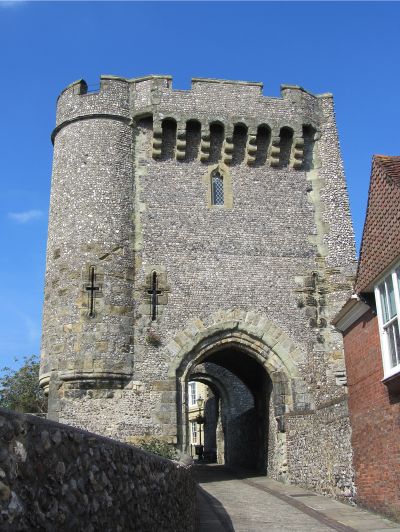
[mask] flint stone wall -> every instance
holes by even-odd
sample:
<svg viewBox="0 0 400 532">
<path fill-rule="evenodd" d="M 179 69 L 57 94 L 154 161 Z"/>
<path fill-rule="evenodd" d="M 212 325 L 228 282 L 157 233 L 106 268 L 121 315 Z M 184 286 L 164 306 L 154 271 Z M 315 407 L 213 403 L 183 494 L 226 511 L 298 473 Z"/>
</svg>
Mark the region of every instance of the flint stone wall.
<svg viewBox="0 0 400 532">
<path fill-rule="evenodd" d="M 227 461 L 228 465 L 235 465 L 252 469 L 256 469 L 258 461 L 257 426 L 257 420 L 255 410 L 256 409 L 252 408 L 233 419 L 228 422 L 228 456 Z"/>
<path fill-rule="evenodd" d="M 348 410 L 347 395 L 320 405 L 314 410 L 306 412 L 294 412 L 286 414 L 287 438 L 287 449 L 289 482 L 300 486 L 351 504 L 355 504 L 356 489 L 354 480 L 353 453 L 350 441 L 351 430 Z"/>
<path fill-rule="evenodd" d="M 131 446 L 81 430 L 26 414 L 22 414 L 0 408 L 0 528 L 3 532 L 40 530 L 63 532 L 127 531 L 188 532 L 196 530 L 196 492 L 193 466 L 175 462 L 156 456 Z"/>
<path fill-rule="evenodd" d="M 208 399 L 205 404 L 205 414 L 206 422 L 204 425 L 204 447 L 206 451 L 210 450 L 217 447 L 217 443 L 216 434 L 218 426 L 219 408 L 219 401 L 218 397 L 213 396 Z"/>
</svg>

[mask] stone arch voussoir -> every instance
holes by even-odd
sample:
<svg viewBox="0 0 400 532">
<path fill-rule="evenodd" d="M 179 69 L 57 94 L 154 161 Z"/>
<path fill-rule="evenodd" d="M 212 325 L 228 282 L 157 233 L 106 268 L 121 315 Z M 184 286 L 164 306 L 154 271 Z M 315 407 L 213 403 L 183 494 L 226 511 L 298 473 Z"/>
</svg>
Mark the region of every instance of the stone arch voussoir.
<svg viewBox="0 0 400 532">
<path fill-rule="evenodd" d="M 261 363 L 267 370 L 273 382 L 282 384 L 281 388 L 286 383 L 291 390 L 292 400 L 286 399 L 286 411 L 291 411 L 293 407 L 302 408 L 301 403 L 309 401 L 309 397 L 304 397 L 307 392 L 306 384 L 302 379 L 296 363 L 304 361 L 304 354 L 286 334 L 266 317 L 236 309 L 226 309 L 191 320 L 184 329 L 177 334 L 165 347 L 166 354 L 173 359 L 168 370 L 168 378 L 182 377 L 213 352 L 221 349 L 224 344 L 229 344 L 247 352 Z"/>
<path fill-rule="evenodd" d="M 304 354 L 282 330 L 265 317 L 236 309 L 228 309 L 219 311 L 203 317 L 194 319 L 187 324 L 186 328 L 177 334 L 174 339 L 167 344 L 165 348 L 166 354 L 173 359 L 168 372 L 168 377 L 173 378 L 183 368 L 188 365 L 195 348 L 196 352 L 196 363 L 214 350 L 220 349 L 223 343 L 235 343 L 251 348 L 254 354 L 263 355 L 262 358 L 267 358 L 267 369 L 272 373 L 282 368 L 291 379 L 302 378 L 296 364 L 304 360 Z M 273 352 L 275 357 L 265 356 L 268 352 Z"/>
<path fill-rule="evenodd" d="M 185 383 L 193 368 L 215 351 L 219 350 L 226 344 L 244 351 L 257 360 L 268 372 L 273 383 L 274 392 L 274 411 L 281 431 L 284 431 L 284 413 L 296 410 L 305 410 L 313 408 L 313 399 L 308 393 L 306 382 L 302 378 L 296 363 L 304 361 L 304 354 L 286 334 L 266 317 L 238 309 L 226 309 L 193 319 L 165 347 L 165 352 L 171 360 L 165 384 L 176 390 L 177 404 L 177 432 L 179 433 L 180 420 L 179 405 L 184 404 Z M 155 410 L 166 410 L 168 405 L 161 404 Z M 174 432 L 173 425 L 167 425 L 164 430 Z M 172 403 L 168 408 L 172 411 Z"/>
</svg>

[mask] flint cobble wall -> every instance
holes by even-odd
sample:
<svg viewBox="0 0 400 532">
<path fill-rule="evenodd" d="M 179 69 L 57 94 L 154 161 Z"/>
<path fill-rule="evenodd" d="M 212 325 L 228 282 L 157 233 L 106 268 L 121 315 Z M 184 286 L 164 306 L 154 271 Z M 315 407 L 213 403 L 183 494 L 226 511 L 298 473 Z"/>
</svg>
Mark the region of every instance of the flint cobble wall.
<svg viewBox="0 0 400 532">
<path fill-rule="evenodd" d="M 170 461 L 135 448 L 91 433 L 33 416 L 0 409 L 0 529 L 5 532 L 28 530 L 45 530 L 49 532 L 77 532 L 168 531 L 196 532 L 195 482 L 193 466 Z"/>
<path fill-rule="evenodd" d="M 302 487 L 354 504 L 355 500 L 356 490 L 354 481 L 353 452 L 350 441 L 351 433 L 350 423 L 346 396 L 337 402 L 330 402 L 320 405 L 316 410 L 307 412 L 295 412 L 286 414 L 288 474 L 290 483 L 297 484 Z"/>
<path fill-rule="evenodd" d="M 217 448 L 217 441 L 216 436 L 218 417 L 219 412 L 218 411 L 219 401 L 217 397 L 213 396 L 214 397 L 209 397 L 205 403 L 205 408 L 204 412 L 206 420 L 206 423 L 203 425 L 204 429 L 204 447 L 205 451 L 215 448 Z"/>
<path fill-rule="evenodd" d="M 228 422 L 227 433 L 227 438 L 229 443 L 227 455 L 227 464 L 254 469 L 257 469 L 258 459 L 257 430 L 255 410 L 251 408 Z"/>
</svg>

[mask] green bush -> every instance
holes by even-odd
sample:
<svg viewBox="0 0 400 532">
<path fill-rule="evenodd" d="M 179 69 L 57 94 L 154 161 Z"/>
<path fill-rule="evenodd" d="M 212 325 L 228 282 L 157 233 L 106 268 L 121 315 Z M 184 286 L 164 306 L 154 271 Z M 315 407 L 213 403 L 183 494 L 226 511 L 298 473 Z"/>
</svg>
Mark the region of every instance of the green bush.
<svg viewBox="0 0 400 532">
<path fill-rule="evenodd" d="M 28 413 L 47 413 L 47 399 L 39 385 L 39 358 L 33 355 L 29 358 L 23 356 L 24 364 L 19 370 L 13 370 L 7 367 L 1 369 L 5 374 L 0 379 L 0 403 L 1 407 L 17 411 Z"/>
<path fill-rule="evenodd" d="M 166 442 L 162 440 L 156 438 L 152 438 L 148 440 L 142 439 L 135 443 L 135 446 L 153 454 L 172 460 L 176 458 L 176 451 L 174 447 Z"/>
</svg>

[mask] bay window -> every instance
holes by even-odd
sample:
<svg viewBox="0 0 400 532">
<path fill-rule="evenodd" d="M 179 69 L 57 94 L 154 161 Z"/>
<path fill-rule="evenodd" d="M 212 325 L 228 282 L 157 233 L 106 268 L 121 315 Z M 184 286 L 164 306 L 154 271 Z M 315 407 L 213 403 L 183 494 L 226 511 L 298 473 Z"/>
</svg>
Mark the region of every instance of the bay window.
<svg viewBox="0 0 400 532">
<path fill-rule="evenodd" d="M 400 344 L 399 325 L 400 303 L 400 264 L 395 268 L 393 268 L 389 275 L 375 287 L 375 293 L 378 315 L 385 378 L 400 373 Z"/>
</svg>

